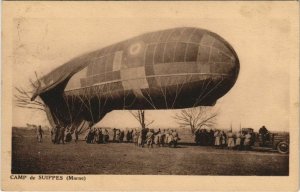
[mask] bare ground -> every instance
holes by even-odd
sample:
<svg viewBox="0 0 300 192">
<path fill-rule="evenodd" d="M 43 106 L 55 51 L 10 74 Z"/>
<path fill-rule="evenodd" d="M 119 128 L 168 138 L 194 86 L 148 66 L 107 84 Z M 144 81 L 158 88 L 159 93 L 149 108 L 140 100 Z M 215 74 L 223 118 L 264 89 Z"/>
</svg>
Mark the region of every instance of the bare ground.
<svg viewBox="0 0 300 192">
<path fill-rule="evenodd" d="M 179 144 L 178 148 L 157 147 L 151 148 L 139 148 L 131 143 L 88 144 L 81 140 L 78 144 L 73 142 L 63 145 L 55 145 L 50 142 L 49 136 L 45 137 L 43 143 L 37 143 L 33 131 L 27 131 L 19 129 L 13 129 L 12 150 L 12 173 L 33 174 L 135 174 L 158 175 L 279 175 L 289 175 L 289 155 L 267 152 L 241 151 L 231 151 L 224 149 L 216 149 L 212 147 L 204 147 L 194 146 L 190 138 L 190 144 L 185 143 Z"/>
</svg>

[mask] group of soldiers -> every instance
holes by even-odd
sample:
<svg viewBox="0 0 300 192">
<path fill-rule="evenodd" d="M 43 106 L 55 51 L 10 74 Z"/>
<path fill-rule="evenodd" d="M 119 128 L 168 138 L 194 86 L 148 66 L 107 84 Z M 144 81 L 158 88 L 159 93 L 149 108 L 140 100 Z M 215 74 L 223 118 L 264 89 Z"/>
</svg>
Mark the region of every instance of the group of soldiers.
<svg viewBox="0 0 300 192">
<path fill-rule="evenodd" d="M 180 139 L 178 134 L 176 130 L 172 130 L 170 129 L 161 131 L 159 128 L 156 132 L 154 129 L 150 129 L 146 128 L 147 129 L 143 129 L 140 131 L 135 131 L 133 137 L 133 141 L 137 147 L 144 147 L 145 143 L 148 147 L 149 148 L 154 146 L 152 145 L 156 145 L 158 147 L 162 147 L 167 146 L 172 147 L 176 147 L 178 142 Z"/>
<path fill-rule="evenodd" d="M 195 131 L 195 141 L 198 145 L 207 146 L 214 146 L 217 148 L 237 149 L 238 150 L 249 150 L 252 145 L 254 144 L 256 136 L 254 132 L 249 132 L 251 131 L 246 132 L 244 131 L 234 132 L 230 130 L 226 132 L 222 130 L 214 130 L 210 129 L 208 132 L 206 129 L 199 129 Z M 262 126 L 259 130 L 259 135 L 261 139 L 262 143 L 263 147 L 268 139 L 269 133 L 265 126 Z"/>
<path fill-rule="evenodd" d="M 158 147 L 170 146 L 176 147 L 178 142 L 180 139 L 176 130 L 169 129 L 161 131 L 160 129 L 156 130 L 147 128 L 136 130 L 138 129 L 132 129 L 126 131 L 114 128 L 113 130 L 113 135 L 112 142 L 119 142 L 117 143 L 125 142 L 125 137 L 127 142 L 133 143 L 139 147 L 144 147 L 145 145 L 152 148 L 154 145 Z M 232 130 L 226 132 L 222 130 L 215 130 L 197 129 L 195 132 L 195 140 L 196 144 L 203 146 L 214 146 L 217 148 L 222 148 L 242 150 L 249 150 L 255 141 L 255 133 L 249 131 L 247 132 L 241 131 L 233 133 Z M 85 139 L 87 143 L 108 143 L 110 138 L 108 129 L 92 127 L 91 126 Z M 51 130 L 51 139 L 54 144 L 65 144 L 65 142 L 70 142 L 72 139 L 72 132 L 58 125 Z M 259 129 L 259 136 L 263 146 L 269 138 L 269 132 L 264 126 Z M 42 143 L 43 133 L 44 133 L 40 125 L 36 129 L 37 141 Z M 76 129 L 74 133 L 75 137 L 75 142 L 77 142 L 79 134 Z"/>
<path fill-rule="evenodd" d="M 85 136 L 86 143 L 98 143 L 98 144 L 102 143 L 104 144 L 109 142 L 109 138 L 110 138 L 108 129 L 96 127 L 91 127 L 93 128 L 90 128 L 86 137 Z M 125 131 L 123 130 L 118 129 L 114 128 L 113 131 L 113 137 L 112 142 L 116 142 L 120 143 L 125 141 Z M 131 131 L 128 130 L 126 134 L 126 138 L 127 142 L 132 142 L 133 134 L 133 130 Z"/>
<path fill-rule="evenodd" d="M 196 144 L 203 146 L 214 146 L 218 148 L 238 149 L 239 150 L 244 149 L 248 149 L 253 143 L 254 136 L 250 132 L 246 133 L 242 132 L 237 132 L 235 133 L 230 130 L 231 131 L 226 132 L 222 130 L 214 130 L 210 129 L 208 132 L 206 129 L 200 129 L 195 132 L 195 140 Z"/>
<path fill-rule="evenodd" d="M 70 129 L 67 129 L 59 125 L 57 125 L 51 129 L 51 139 L 52 143 L 57 144 L 61 144 L 59 143 L 65 144 L 66 142 L 70 142 L 72 139 L 72 133 Z M 79 134 L 77 130 L 74 131 L 75 138 L 75 142 L 77 143 Z"/>
<path fill-rule="evenodd" d="M 109 133 L 107 129 L 98 128 L 94 127 L 95 128 L 91 128 L 88 133 L 85 139 L 86 141 L 86 143 L 95 143 L 99 144 L 102 143 L 104 144 L 108 142 L 109 140 Z"/>
<path fill-rule="evenodd" d="M 72 133 L 68 132 L 65 134 L 65 128 L 59 125 L 56 125 L 56 126 L 52 128 L 51 133 L 51 139 L 54 144 L 61 144 L 59 143 L 65 144 L 65 140 L 67 142 L 70 140 L 71 134 Z M 78 140 L 78 137 L 77 138 Z"/>
<path fill-rule="evenodd" d="M 167 129 L 162 131 L 159 128 L 156 132 L 154 129 L 145 128 L 140 130 L 134 129 L 126 131 L 126 136 L 124 130 L 113 128 L 113 135 L 112 142 L 120 143 L 125 142 L 125 135 L 126 137 L 126 142 L 134 143 L 137 147 L 143 147 L 146 145 L 149 147 L 153 147 L 154 144 L 159 147 L 170 146 L 176 147 L 178 142 L 180 139 L 176 130 Z M 88 132 L 85 138 L 86 143 L 91 144 L 98 144 L 102 143 L 103 144 L 108 143 L 110 138 L 108 129 L 96 127 L 91 127 Z M 61 144 L 59 143 L 65 144 L 65 142 L 70 142 L 72 139 L 72 135 L 71 131 L 61 126 L 57 125 L 51 129 L 51 139 L 54 144 Z M 42 140 L 43 131 L 39 125 L 36 132 L 38 142 L 41 142 Z M 75 139 L 76 144 L 78 140 L 78 135 L 79 135 L 77 130 L 74 131 Z"/>
<path fill-rule="evenodd" d="M 113 137 L 112 141 L 115 142 L 116 142 L 120 143 L 125 141 L 125 131 L 123 130 L 118 129 L 114 128 L 113 131 Z M 133 138 L 134 130 L 127 130 L 126 135 L 126 141 L 129 142 L 133 142 Z"/>
<path fill-rule="evenodd" d="M 172 129 L 162 131 L 159 129 L 156 131 L 153 129 L 146 128 L 141 130 L 131 129 L 133 130 L 128 130 L 126 131 L 114 128 L 112 131 L 113 131 L 113 135 L 112 142 L 115 142 L 120 143 L 125 142 L 133 143 L 137 146 L 140 147 L 144 147 L 145 145 L 152 148 L 154 144 L 155 145 L 159 147 L 167 146 L 171 146 L 176 147 L 177 143 L 180 139 L 176 130 L 170 130 Z M 108 143 L 109 139 L 109 133 L 107 129 L 97 128 L 90 128 L 90 129 L 86 137 L 86 142 L 89 143 Z M 125 140 L 126 137 L 126 141 Z"/>
<path fill-rule="evenodd" d="M 250 148 L 250 146 L 252 146 L 254 142 L 254 134 L 249 132 L 237 132 L 235 133 L 231 131 L 225 132 L 220 130 L 216 130 L 214 133 L 214 145 L 218 148 L 224 148 L 231 149 L 244 150 L 242 149 L 249 150 Z"/>
</svg>

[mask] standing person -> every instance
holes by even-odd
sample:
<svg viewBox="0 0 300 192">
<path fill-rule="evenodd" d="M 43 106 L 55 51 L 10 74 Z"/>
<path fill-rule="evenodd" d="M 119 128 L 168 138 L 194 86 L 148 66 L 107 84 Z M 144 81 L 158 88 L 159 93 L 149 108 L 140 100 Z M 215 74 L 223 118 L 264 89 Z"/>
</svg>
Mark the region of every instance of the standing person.
<svg viewBox="0 0 300 192">
<path fill-rule="evenodd" d="M 250 132 L 247 132 L 246 136 L 245 134 L 244 146 L 246 150 L 249 150 L 250 148 L 251 140 L 251 136 Z"/>
<path fill-rule="evenodd" d="M 159 134 L 155 132 L 154 131 L 154 136 L 153 143 L 157 146 L 159 146 Z"/>
<path fill-rule="evenodd" d="M 99 143 L 100 132 L 99 128 L 94 128 L 94 138 L 93 143 Z"/>
<path fill-rule="evenodd" d="M 120 142 L 123 142 L 125 134 L 123 129 L 120 133 Z"/>
<path fill-rule="evenodd" d="M 266 141 L 269 140 L 269 132 L 265 126 L 262 126 L 259 130 L 259 134 L 261 141 L 261 146 L 265 146 L 266 145 Z"/>
<path fill-rule="evenodd" d="M 79 132 L 78 129 L 75 129 L 74 135 L 75 133 L 75 143 L 79 142 L 78 141 Z"/>
<path fill-rule="evenodd" d="M 241 150 L 241 134 L 242 133 L 238 132 L 236 134 L 236 144 L 235 142 L 236 148 L 237 150 Z"/>
<path fill-rule="evenodd" d="M 149 149 L 149 147 L 153 148 L 153 143 L 154 135 L 153 131 L 149 129 L 148 133 L 146 135 L 146 142 Z"/>
<path fill-rule="evenodd" d="M 138 143 L 139 131 L 138 133 L 136 129 L 134 129 L 133 136 L 133 141 L 136 146 L 138 145 Z"/>
<path fill-rule="evenodd" d="M 143 147 L 142 135 L 142 131 L 138 131 L 140 132 L 137 132 L 138 137 L 137 142 L 137 146 L 139 147 Z"/>
<path fill-rule="evenodd" d="M 52 127 L 51 132 L 51 139 L 53 144 L 55 144 L 57 140 L 57 135 L 58 137 L 57 132 L 58 126 L 57 125 L 54 127 Z"/>
<path fill-rule="evenodd" d="M 134 130 L 133 128 L 130 132 L 130 140 L 128 141 L 133 142 Z"/>
<path fill-rule="evenodd" d="M 165 132 L 165 138 L 163 139 L 165 139 L 164 143 L 167 144 L 168 144 L 169 134 L 169 130 L 168 128 Z"/>
<path fill-rule="evenodd" d="M 171 129 L 168 134 L 167 143 L 170 148 L 173 142 L 173 133 L 172 135 L 173 131 Z"/>
<path fill-rule="evenodd" d="M 90 142 L 91 144 L 94 143 L 95 136 L 96 132 L 95 134 L 95 129 L 92 127 L 91 126 L 90 133 Z"/>
<path fill-rule="evenodd" d="M 223 130 L 221 133 L 221 145 L 223 149 L 226 145 L 226 142 L 227 138 L 225 133 Z"/>
<path fill-rule="evenodd" d="M 98 144 L 100 144 L 104 143 L 104 140 L 103 131 L 101 127 L 98 131 Z"/>
<path fill-rule="evenodd" d="M 146 136 L 149 130 L 149 128 L 145 128 L 141 130 L 142 134 L 142 145 L 143 147 L 146 142 L 146 140 L 147 136 Z"/>
<path fill-rule="evenodd" d="M 115 127 L 113 130 L 113 142 L 116 142 L 116 131 L 117 131 Z"/>
<path fill-rule="evenodd" d="M 214 132 L 215 142 L 214 144 L 216 148 L 219 148 L 221 144 L 221 134 L 219 130 L 217 130 Z"/>
<path fill-rule="evenodd" d="M 126 137 L 126 141 L 129 142 L 130 142 L 130 132 L 131 131 L 127 130 Z"/>
<path fill-rule="evenodd" d="M 177 129 L 175 129 L 172 134 L 173 139 L 174 147 L 176 147 L 178 142 L 180 139 L 176 130 Z"/>
<path fill-rule="evenodd" d="M 132 129 L 130 135 L 131 138 L 130 139 L 131 142 L 133 142 L 134 130 L 135 129 Z"/>
<path fill-rule="evenodd" d="M 43 133 L 44 133 L 41 127 L 41 125 L 39 125 L 36 130 L 37 140 L 37 141 L 41 143 L 42 141 Z"/>
<path fill-rule="evenodd" d="M 172 136 L 173 131 L 174 130 L 170 129 L 169 134 L 168 142 L 170 145 L 172 141 L 173 143 L 173 134 Z"/>
<path fill-rule="evenodd" d="M 116 142 L 118 142 L 119 144 L 120 140 L 120 130 L 118 128 L 116 131 L 116 137 L 115 138 Z"/>
<path fill-rule="evenodd" d="M 233 149 L 235 145 L 234 142 L 234 136 L 232 132 L 233 131 L 229 131 L 227 134 L 227 145 L 228 149 Z"/>
<path fill-rule="evenodd" d="M 244 148 L 245 134 L 242 130 L 240 133 L 241 141 L 240 147 L 242 151 Z"/>
<path fill-rule="evenodd" d="M 106 128 L 103 132 L 103 143 L 108 143 L 109 141 L 109 133 L 107 129 Z"/>
<path fill-rule="evenodd" d="M 61 140 L 62 144 L 65 144 L 64 140 L 65 136 L 65 128 L 61 126 L 60 125 L 58 131 L 59 131 L 57 144 L 61 144 L 60 143 Z"/>
<path fill-rule="evenodd" d="M 94 137 L 94 132 L 92 128 L 90 128 L 87 136 L 86 137 L 86 143 L 90 143 L 89 144 L 93 143 Z"/>
</svg>

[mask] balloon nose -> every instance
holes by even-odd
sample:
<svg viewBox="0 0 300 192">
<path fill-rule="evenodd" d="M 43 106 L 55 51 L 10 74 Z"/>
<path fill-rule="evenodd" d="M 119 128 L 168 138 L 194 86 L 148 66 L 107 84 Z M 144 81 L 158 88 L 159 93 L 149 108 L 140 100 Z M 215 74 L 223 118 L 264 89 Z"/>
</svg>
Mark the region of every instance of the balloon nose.
<svg viewBox="0 0 300 192">
<path fill-rule="evenodd" d="M 212 46 L 211 62 L 213 63 L 213 67 L 212 71 L 216 73 L 221 73 L 227 75 L 236 77 L 238 76 L 239 68 L 240 68 L 239 64 L 239 60 L 237 54 L 229 43 L 220 37 L 216 36 L 214 42 Z"/>
<path fill-rule="evenodd" d="M 232 76 L 233 78 L 237 78 L 239 71 L 239 60 L 236 53 L 235 52 L 231 45 L 225 40 L 219 36 L 215 34 L 211 33 L 206 33 L 203 37 L 200 44 L 200 52 L 199 50 L 200 55 L 199 56 L 200 64 L 205 65 L 209 65 L 210 71 L 210 73 L 214 74 L 218 74 L 228 76 Z"/>
</svg>

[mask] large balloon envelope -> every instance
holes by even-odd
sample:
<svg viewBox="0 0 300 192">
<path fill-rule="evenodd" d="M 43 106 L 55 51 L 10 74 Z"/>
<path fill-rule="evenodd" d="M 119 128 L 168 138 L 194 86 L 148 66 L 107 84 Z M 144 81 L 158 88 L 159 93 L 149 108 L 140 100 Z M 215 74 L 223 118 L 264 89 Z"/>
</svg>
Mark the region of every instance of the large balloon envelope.
<svg viewBox="0 0 300 192">
<path fill-rule="evenodd" d="M 99 122 L 109 111 L 124 109 L 176 109 L 200 106 L 213 106 L 218 99 L 228 92 L 235 83 L 240 69 L 238 57 L 231 45 L 218 35 L 205 29 L 182 27 L 147 33 L 112 45 L 96 51 L 77 57 L 62 65 L 43 77 L 39 79 L 39 86 L 32 98 L 33 101 L 38 95 L 47 106 L 47 115 L 51 125 L 59 124 L 65 126 L 77 126 L 84 121 L 95 123 Z"/>
</svg>

